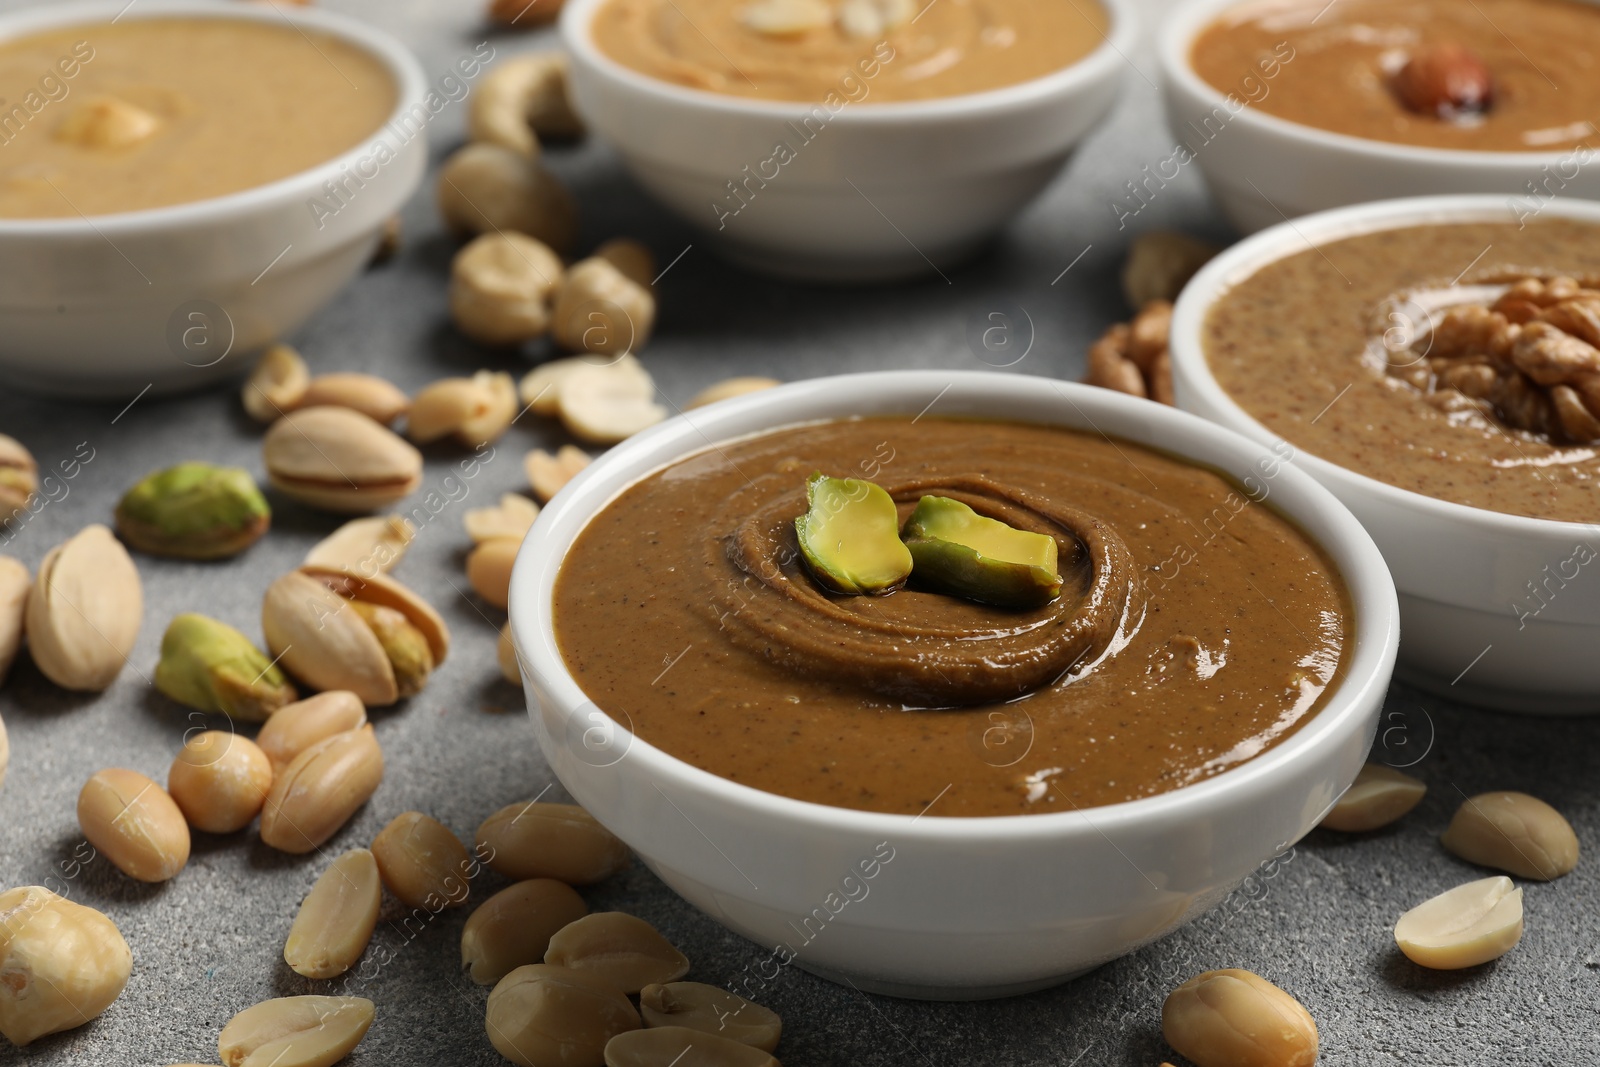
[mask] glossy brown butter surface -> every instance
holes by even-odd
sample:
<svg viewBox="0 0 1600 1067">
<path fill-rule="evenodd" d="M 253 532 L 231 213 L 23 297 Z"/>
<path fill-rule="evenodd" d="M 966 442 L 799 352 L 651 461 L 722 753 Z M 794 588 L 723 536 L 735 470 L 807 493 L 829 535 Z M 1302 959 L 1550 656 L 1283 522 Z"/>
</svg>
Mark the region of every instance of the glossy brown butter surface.
<svg viewBox="0 0 1600 1067">
<path fill-rule="evenodd" d="M 1341 583 L 1321 551 L 1270 507 L 1275 470 L 1265 469 L 1248 487 L 1130 443 L 1048 427 L 931 418 L 850 420 L 786 429 L 705 450 L 640 481 L 603 509 L 578 538 L 556 578 L 555 633 L 565 662 L 589 698 L 644 739 L 701 768 L 756 788 L 814 802 L 873 811 L 971 816 L 1063 811 L 1158 794 L 1234 767 L 1289 736 L 1317 706 L 1341 665 L 1351 620 Z M 815 470 L 875 480 L 893 495 L 904 517 L 924 490 L 957 495 L 979 511 L 1057 537 L 1065 588 L 1061 601 L 1034 610 L 1001 609 L 909 587 L 887 596 L 831 597 L 812 581 L 795 549 L 791 520 L 805 509 L 804 478 Z"/>
</svg>

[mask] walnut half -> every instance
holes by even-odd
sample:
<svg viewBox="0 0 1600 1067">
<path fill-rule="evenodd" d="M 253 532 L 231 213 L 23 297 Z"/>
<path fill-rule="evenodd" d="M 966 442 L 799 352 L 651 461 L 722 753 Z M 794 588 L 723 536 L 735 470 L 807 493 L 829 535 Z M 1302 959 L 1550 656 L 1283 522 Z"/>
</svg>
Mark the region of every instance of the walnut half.
<svg viewBox="0 0 1600 1067">
<path fill-rule="evenodd" d="M 1154 300 L 1146 304 L 1130 323 L 1112 325 L 1089 349 L 1086 383 L 1150 399 L 1169 405 L 1174 404 L 1171 367 L 1168 344 L 1173 306 L 1166 300 Z"/>
</svg>

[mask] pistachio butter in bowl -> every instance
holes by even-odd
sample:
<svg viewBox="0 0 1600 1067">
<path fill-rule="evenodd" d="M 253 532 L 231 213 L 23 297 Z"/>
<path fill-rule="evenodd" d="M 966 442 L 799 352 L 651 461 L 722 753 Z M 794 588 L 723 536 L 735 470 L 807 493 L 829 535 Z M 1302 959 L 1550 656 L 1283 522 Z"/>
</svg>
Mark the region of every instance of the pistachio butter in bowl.
<svg viewBox="0 0 1600 1067">
<path fill-rule="evenodd" d="M 1175 308 L 1170 341 L 1177 404 L 1275 449 L 1330 488 L 1372 534 L 1394 574 L 1404 625 L 1400 664 L 1406 678 L 1456 699 L 1517 711 L 1600 712 L 1600 563 L 1600 331 L 1600 205 L 1582 200 L 1556 200 L 1535 220 L 1523 220 L 1501 196 L 1411 198 L 1327 211 L 1265 230 L 1219 255 L 1190 280 Z"/>
<path fill-rule="evenodd" d="M 344 16 L 296 6 L 210 3 L 199 0 L 90 1 L 36 6 L 0 16 L 0 371 L 18 385 L 66 395 L 130 397 L 145 388 L 178 391 L 241 372 L 249 355 L 294 329 L 335 295 L 369 258 L 384 224 L 416 187 L 426 163 L 426 87 L 415 59 L 386 33 Z"/>
<path fill-rule="evenodd" d="M 954 264 L 1000 230 L 1054 178 L 1075 146 L 1103 119 L 1114 103 L 1138 34 L 1127 0 L 1085 0 L 1063 4 L 1005 0 L 983 6 L 881 0 L 576 0 L 563 9 L 561 30 L 571 61 L 572 91 L 585 122 L 613 145 L 645 190 L 698 228 L 729 258 L 764 273 L 822 281 L 874 280 L 928 273 Z"/>
<path fill-rule="evenodd" d="M 1182 412 L 1089 387 L 1015 375 L 900 371 L 800 382 L 692 411 L 636 436 L 597 460 L 553 499 L 524 543 L 511 582 L 510 619 L 540 746 L 566 789 L 685 899 L 770 952 L 747 976 L 751 997 L 790 964 L 870 990 L 939 1000 L 1001 996 L 1058 983 L 1157 938 L 1219 903 L 1248 874 L 1313 828 L 1359 771 L 1373 737 L 1399 634 L 1393 587 L 1373 542 L 1330 493 L 1265 447 Z"/>
</svg>

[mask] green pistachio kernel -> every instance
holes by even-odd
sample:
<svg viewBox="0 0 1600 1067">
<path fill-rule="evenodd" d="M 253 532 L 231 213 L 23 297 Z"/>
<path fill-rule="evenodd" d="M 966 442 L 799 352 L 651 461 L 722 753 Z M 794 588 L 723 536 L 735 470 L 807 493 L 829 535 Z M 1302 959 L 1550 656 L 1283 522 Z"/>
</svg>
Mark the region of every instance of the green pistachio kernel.
<svg viewBox="0 0 1600 1067">
<path fill-rule="evenodd" d="M 1057 567 L 1057 542 L 1049 535 L 1016 529 L 996 519 L 977 514 L 969 505 L 949 497 L 923 496 L 901 533 L 915 563 L 914 574 L 920 587 L 985 603 L 1014 608 L 1034 608 L 1048 603 L 1059 597 L 1062 584 Z"/>
<path fill-rule="evenodd" d="M 399 696 L 406 697 L 419 693 L 436 665 L 427 638 L 402 612 L 390 607 L 352 599 L 350 605 L 370 627 L 393 667 Z"/>
<path fill-rule="evenodd" d="M 247 470 L 187 462 L 146 476 L 123 496 L 115 511 L 118 534 L 133 548 L 152 554 L 200 560 L 220 559 L 236 555 L 260 538 L 270 525 L 270 509 Z"/>
<path fill-rule="evenodd" d="M 282 671 L 242 633 L 227 624 L 203 615 L 188 613 L 173 618 L 164 635 L 154 681 L 157 688 L 171 699 L 203 711 L 225 713 L 234 718 L 249 721 L 265 721 L 275 710 L 297 699 L 297 693 Z"/>
<path fill-rule="evenodd" d="M 817 471 L 807 479 L 808 511 L 794 520 L 800 551 L 814 578 L 830 591 L 851 595 L 884 595 L 901 588 L 912 571 L 913 557 L 899 537 L 896 504 L 883 488 L 867 480 L 829 477 Z"/>
</svg>

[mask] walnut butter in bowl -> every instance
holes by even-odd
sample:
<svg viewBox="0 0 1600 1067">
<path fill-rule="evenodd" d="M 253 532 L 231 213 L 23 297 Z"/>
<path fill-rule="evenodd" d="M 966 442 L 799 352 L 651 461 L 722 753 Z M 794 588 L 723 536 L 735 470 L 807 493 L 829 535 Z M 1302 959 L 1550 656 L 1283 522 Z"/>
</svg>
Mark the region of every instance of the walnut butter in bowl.
<svg viewBox="0 0 1600 1067">
<path fill-rule="evenodd" d="M 1173 315 L 1171 350 L 1177 404 L 1278 449 L 1333 490 L 1370 531 L 1394 573 L 1404 622 L 1401 663 L 1409 678 L 1460 699 L 1521 711 L 1600 712 L 1600 465 L 1600 204 L 1555 200 L 1535 219 L 1521 219 L 1502 197 L 1436 197 L 1382 202 L 1321 213 L 1265 230 L 1223 253 L 1200 271 L 1184 290 Z"/>
<path fill-rule="evenodd" d="M 37 6 L 0 17 L 0 346 L 0 371 L 10 381 L 53 392 L 127 398 L 150 385 L 159 390 L 191 388 L 238 371 L 249 354 L 291 330 L 324 304 L 367 260 L 385 221 L 417 185 L 426 158 L 426 87 L 414 58 L 388 35 L 346 17 L 302 7 L 172 0 L 142 0 L 137 4 L 98 1 Z"/>
<path fill-rule="evenodd" d="M 1584 0 L 1269 0 L 1186 0 L 1165 25 L 1158 45 L 1174 150 L 1143 173 L 1122 210 L 1135 213 L 1188 165 L 1199 167 L 1223 211 L 1245 233 L 1309 212 L 1367 201 L 1425 194 L 1502 193 L 1528 218 L 1555 196 L 1600 198 L 1600 171 L 1595 160 L 1600 84 L 1595 72 L 1595 42 L 1600 39 L 1600 4 Z"/>
<path fill-rule="evenodd" d="M 1137 34 L 1127 0 L 1083 0 L 1073 3 L 1003 0 L 919 3 L 914 0 L 575 0 L 562 11 L 562 34 L 571 57 L 574 98 L 587 123 L 612 142 L 637 180 L 661 201 L 707 233 L 726 255 L 763 272 L 821 280 L 877 279 L 931 272 L 968 255 L 1016 214 L 1056 175 L 1075 144 L 1102 119 L 1115 100 Z"/>
<path fill-rule="evenodd" d="M 886 372 L 800 382 L 687 413 L 635 437 L 594 462 L 551 503 L 522 547 L 513 576 L 509 610 L 539 741 L 563 785 L 688 901 L 773 952 L 758 968 L 766 981 L 790 964 L 879 991 L 928 998 L 992 997 L 1057 983 L 1159 936 L 1218 902 L 1235 883 L 1312 828 L 1357 773 L 1373 736 L 1398 634 L 1393 588 L 1376 548 L 1330 493 L 1267 449 L 1178 410 L 1083 386 L 999 373 Z"/>
</svg>

